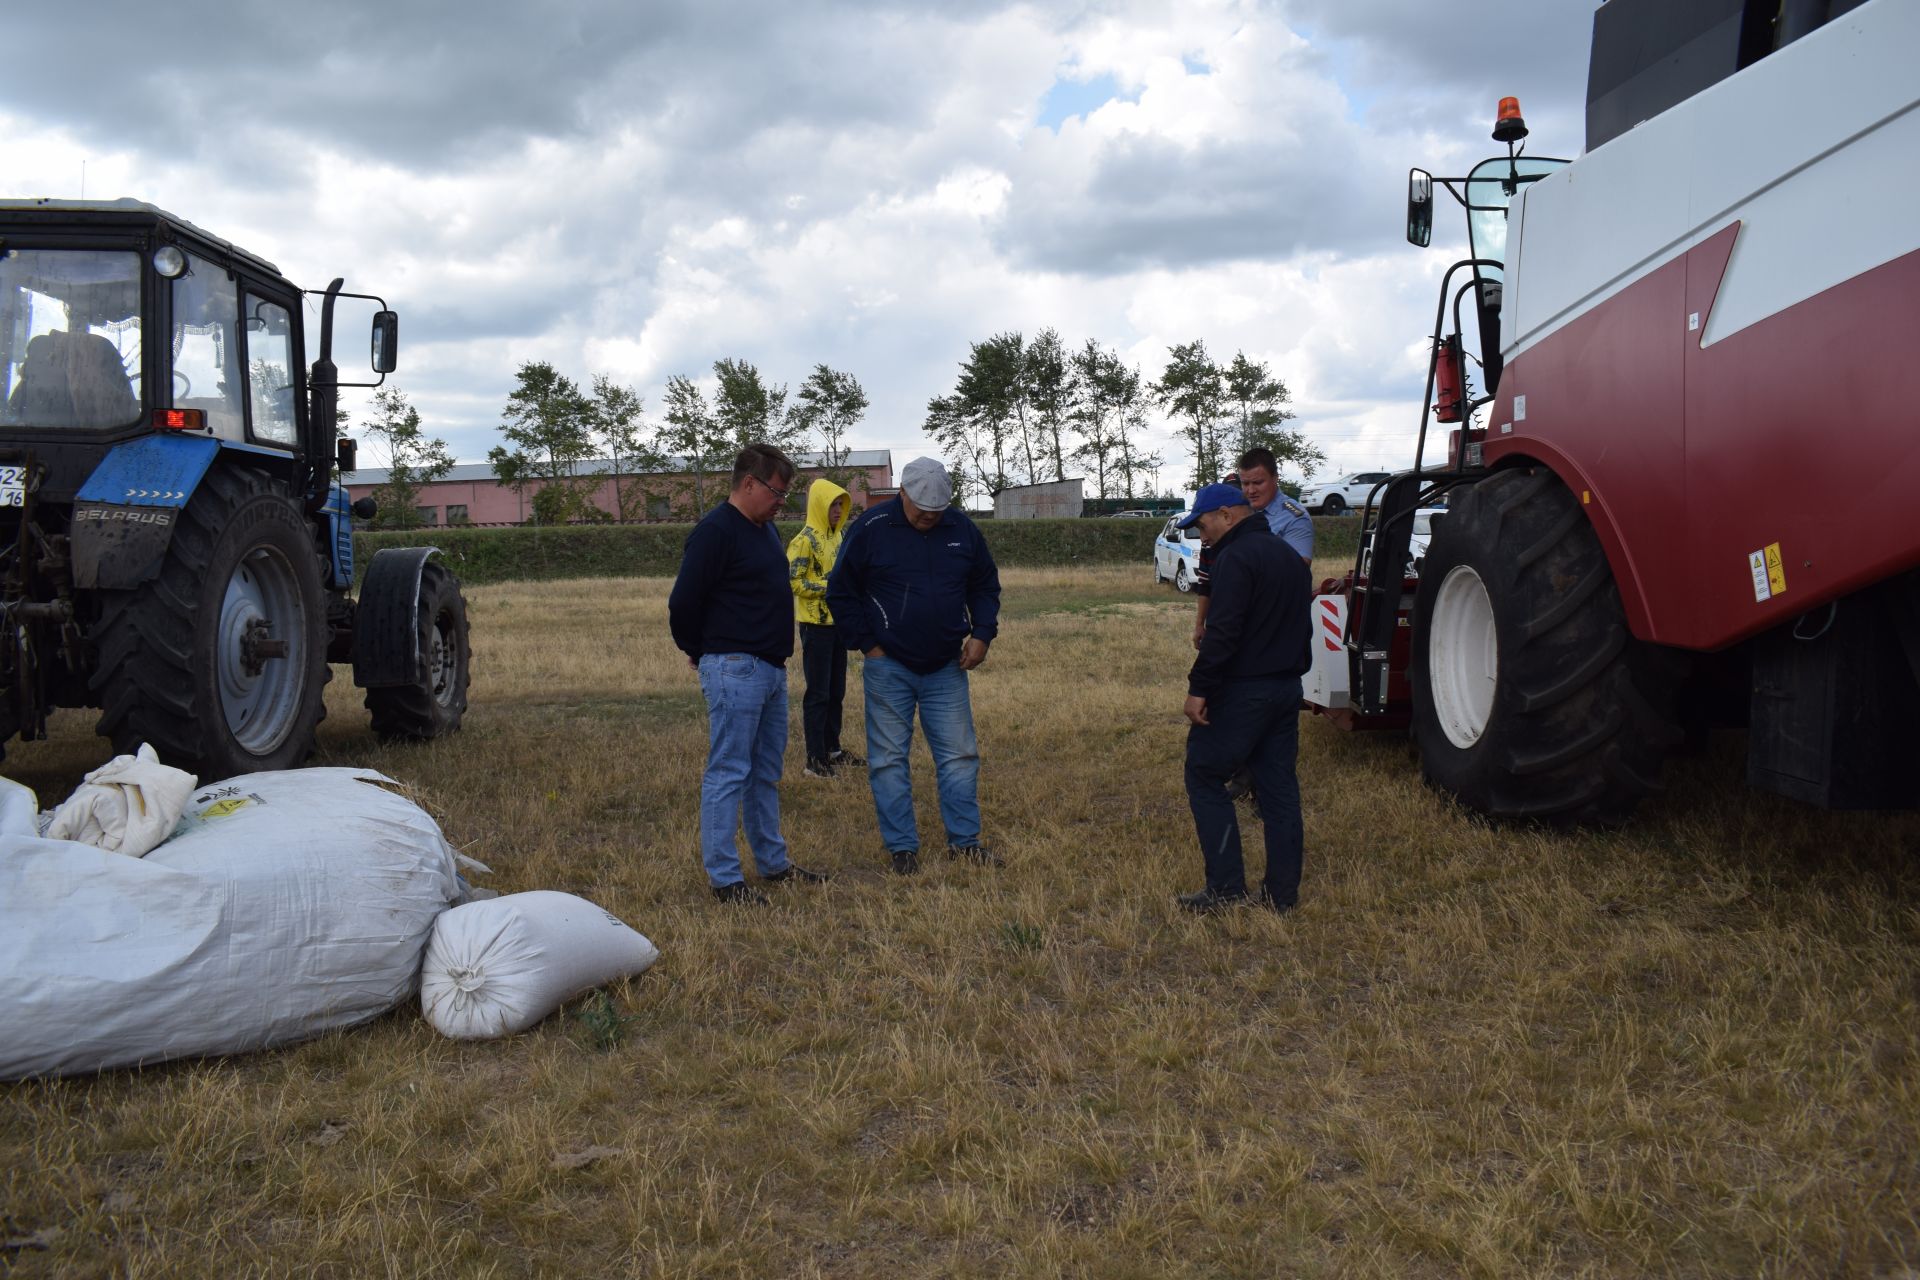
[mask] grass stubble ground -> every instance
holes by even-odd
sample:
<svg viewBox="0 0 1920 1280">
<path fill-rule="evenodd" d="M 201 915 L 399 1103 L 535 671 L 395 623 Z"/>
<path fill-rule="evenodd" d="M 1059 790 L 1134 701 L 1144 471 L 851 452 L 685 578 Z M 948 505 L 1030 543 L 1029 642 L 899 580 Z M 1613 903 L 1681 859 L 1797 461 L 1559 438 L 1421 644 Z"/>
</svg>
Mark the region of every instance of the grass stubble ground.
<svg viewBox="0 0 1920 1280">
<path fill-rule="evenodd" d="M 973 685 L 987 833 L 1011 864 L 998 873 L 932 858 L 918 880 L 885 877 L 865 780 L 800 777 L 798 674 L 783 807 L 798 860 L 837 873 L 830 886 L 781 890 L 769 911 L 716 907 L 697 868 L 695 803 L 706 732 L 696 682 L 664 638 L 664 580 L 605 580 L 471 589 L 475 692 L 464 732 L 423 749 L 380 746 L 343 678 L 331 689 L 319 763 L 368 764 L 416 785 L 502 891 L 549 887 L 589 895 L 658 942 L 660 964 L 508 1041 L 463 1044 L 438 1037 L 410 1006 L 365 1027 L 278 1052 L 0 1088 L 6 1275 L 1100 1276 L 1913 1275 L 1920 1264 L 1920 816 L 1824 814 L 1744 790 L 1737 739 L 1675 766 L 1667 792 L 1624 832 L 1564 835 L 1478 824 L 1421 786 L 1405 743 L 1302 721 L 1308 863 L 1300 912 L 1184 919 L 1170 900 L 1200 878 L 1179 776 L 1190 601 L 1115 569 L 1008 572 L 1004 633 Z M 85 715 L 67 714 L 50 742 L 14 746 L 4 767 L 53 802 L 106 753 Z M 924 746 L 915 763 L 923 842 L 941 847 Z M 859 747 L 857 666 L 847 711 Z"/>
</svg>

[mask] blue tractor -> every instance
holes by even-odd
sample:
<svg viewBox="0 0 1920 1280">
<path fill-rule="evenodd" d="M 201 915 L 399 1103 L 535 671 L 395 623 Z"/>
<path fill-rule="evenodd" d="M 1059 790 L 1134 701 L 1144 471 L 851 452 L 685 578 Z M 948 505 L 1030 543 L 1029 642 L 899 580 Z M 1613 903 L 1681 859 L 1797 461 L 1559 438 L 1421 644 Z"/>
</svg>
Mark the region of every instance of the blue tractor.
<svg viewBox="0 0 1920 1280">
<path fill-rule="evenodd" d="M 372 308 L 370 369 L 381 378 L 396 366 L 397 318 L 376 296 L 297 288 L 270 263 L 147 203 L 0 200 L 0 742 L 42 737 L 52 707 L 94 707 L 117 752 L 151 742 L 163 760 L 210 779 L 300 765 L 312 751 L 331 663 L 350 663 L 379 735 L 429 740 L 458 728 L 466 706 L 470 647 L 460 584 L 428 548 L 386 549 L 372 557 L 355 600 L 352 517 L 373 515 L 370 499 L 351 507 L 334 473 L 353 470 L 353 441 L 338 437 L 338 393 L 343 383 L 331 356 L 335 302 L 344 296 Z M 319 354 L 306 364 L 305 295 L 318 298 Z"/>
</svg>

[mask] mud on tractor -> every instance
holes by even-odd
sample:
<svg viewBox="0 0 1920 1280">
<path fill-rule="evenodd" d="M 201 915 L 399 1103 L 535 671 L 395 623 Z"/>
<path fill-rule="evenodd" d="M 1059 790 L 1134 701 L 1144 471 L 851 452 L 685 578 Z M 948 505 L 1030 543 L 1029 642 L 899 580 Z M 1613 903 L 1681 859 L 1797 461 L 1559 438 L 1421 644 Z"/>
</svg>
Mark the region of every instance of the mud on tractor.
<svg viewBox="0 0 1920 1280">
<path fill-rule="evenodd" d="M 0 690 L 0 740 L 43 737 L 52 707 L 98 707 L 98 729 L 120 752 L 151 742 L 163 760 L 210 778 L 297 766 L 312 752 L 331 662 L 350 663 L 379 734 L 429 739 L 457 729 L 465 709 L 469 655 L 465 606 L 456 580 L 429 548 L 383 549 L 370 561 L 356 601 L 351 508 L 334 470 L 352 470 L 353 441 L 337 437 L 338 389 L 376 382 L 342 382 L 331 355 L 335 303 L 344 296 L 375 305 L 369 365 L 380 380 L 396 366 L 397 318 L 376 296 L 344 293 L 340 278 L 321 291 L 300 290 L 268 262 L 151 205 L 120 202 L 0 201 Z M 306 364 L 303 299 L 319 297 L 318 357 Z"/>
<path fill-rule="evenodd" d="M 1456 178 L 1410 173 L 1408 239 L 1426 247 L 1441 192 L 1464 210 L 1469 254 L 1443 274 L 1414 467 L 1377 486 L 1355 570 L 1318 595 L 1309 705 L 1353 728 L 1411 729 L 1427 780 L 1485 814 L 1572 823 L 1619 821 L 1659 780 L 1669 751 L 1719 724 L 1746 728 L 1750 784 L 1828 808 L 1907 808 L 1920 800 L 1920 478 L 1920 167 L 1920 5 L 1903 0 L 1609 0 L 1596 12 L 1587 105 L 1587 153 L 1572 162 L 1526 155 L 1519 103 L 1503 100 L 1493 137 L 1507 149 Z M 1407 556 L 1414 513 L 1444 501 L 1421 563 Z"/>
</svg>

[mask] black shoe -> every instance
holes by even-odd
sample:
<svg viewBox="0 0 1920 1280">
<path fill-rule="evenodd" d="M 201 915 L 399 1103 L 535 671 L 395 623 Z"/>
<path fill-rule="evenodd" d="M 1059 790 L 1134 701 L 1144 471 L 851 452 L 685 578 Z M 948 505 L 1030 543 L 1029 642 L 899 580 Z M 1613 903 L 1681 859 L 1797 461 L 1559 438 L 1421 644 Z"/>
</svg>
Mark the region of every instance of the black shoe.
<svg viewBox="0 0 1920 1280">
<path fill-rule="evenodd" d="M 1247 903 L 1248 897 L 1244 892 L 1233 894 L 1222 894 L 1209 887 L 1192 894 L 1177 896 L 1177 902 L 1182 908 L 1196 914 L 1211 914 Z"/>
<path fill-rule="evenodd" d="M 1284 915 L 1295 910 L 1297 906 L 1297 900 L 1283 901 L 1274 898 L 1269 889 L 1263 885 L 1258 892 L 1254 900 L 1257 905 L 1279 915 Z"/>
<path fill-rule="evenodd" d="M 806 776 L 819 778 L 830 779 L 835 776 L 834 767 L 829 761 L 817 758 L 810 758 L 806 761 L 803 771 Z"/>
<path fill-rule="evenodd" d="M 843 749 L 832 751 L 827 759 L 829 763 L 838 768 L 866 768 L 866 760 Z"/>
<path fill-rule="evenodd" d="M 831 878 L 829 874 L 806 869 L 790 862 L 788 866 L 773 874 L 761 877 L 763 884 L 774 884 L 795 883 L 818 884 L 825 883 Z"/>
<path fill-rule="evenodd" d="M 947 853 L 949 860 L 965 860 L 984 867 L 1000 868 L 1005 866 L 1004 859 L 983 846 L 976 844 L 964 846 L 949 846 Z"/>
<path fill-rule="evenodd" d="M 714 896 L 723 904 L 758 906 L 770 905 L 771 901 L 763 891 L 742 881 L 713 888 Z"/>
<path fill-rule="evenodd" d="M 909 850 L 891 851 L 892 865 L 892 872 L 897 875 L 904 876 L 916 875 L 920 870 L 917 851 Z"/>
</svg>

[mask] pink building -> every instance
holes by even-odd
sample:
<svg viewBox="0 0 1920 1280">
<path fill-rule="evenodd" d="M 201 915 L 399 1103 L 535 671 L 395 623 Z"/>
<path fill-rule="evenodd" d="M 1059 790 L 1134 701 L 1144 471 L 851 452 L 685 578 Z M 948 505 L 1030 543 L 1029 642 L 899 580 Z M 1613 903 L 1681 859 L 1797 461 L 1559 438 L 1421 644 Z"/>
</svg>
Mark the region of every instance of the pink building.
<svg viewBox="0 0 1920 1280">
<path fill-rule="evenodd" d="M 531 520 L 533 496 L 545 483 L 536 481 L 519 491 L 499 483 L 488 463 L 457 463 L 447 476 L 422 489 L 417 502 L 423 525 L 521 525 Z M 615 476 L 607 459 L 593 459 L 579 465 L 582 488 L 599 476 L 591 501 L 611 517 L 621 509 L 615 483 L 626 486 L 627 522 L 658 522 L 693 519 L 694 476 L 689 472 Z M 896 493 L 890 450 L 850 450 L 838 471 L 855 475 L 850 488 L 858 509 Z M 800 471 L 790 509 L 802 514 L 805 483 L 823 473 L 826 455 L 805 452 L 794 456 Z M 387 469 L 362 468 L 342 478 L 352 500 L 370 495 L 389 478 Z M 704 506 L 710 508 L 725 496 L 728 476 L 724 471 L 704 477 Z"/>
</svg>

